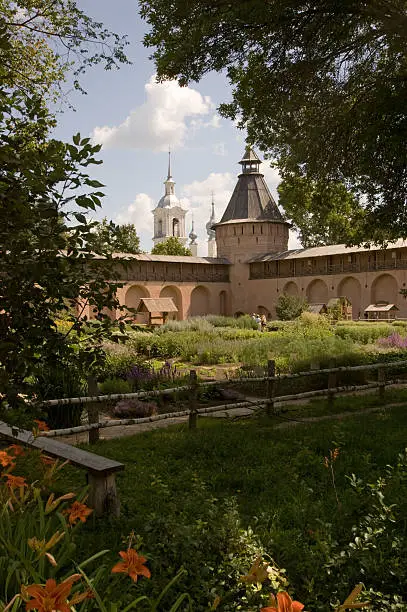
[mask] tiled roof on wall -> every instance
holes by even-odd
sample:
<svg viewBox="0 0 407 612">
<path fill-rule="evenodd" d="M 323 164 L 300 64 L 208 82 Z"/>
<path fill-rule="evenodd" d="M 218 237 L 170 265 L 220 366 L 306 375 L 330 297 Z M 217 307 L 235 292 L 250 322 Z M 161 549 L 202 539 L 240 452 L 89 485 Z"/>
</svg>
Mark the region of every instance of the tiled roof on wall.
<svg viewBox="0 0 407 612">
<path fill-rule="evenodd" d="M 362 252 L 383 250 L 383 248 L 377 245 L 372 245 L 370 248 L 366 246 L 356 246 L 348 247 L 344 244 L 337 245 L 332 245 L 291 250 L 278 253 L 267 253 L 261 254 L 249 259 L 247 263 L 265 262 L 283 259 L 294 259 L 319 257 Z M 407 240 L 400 239 L 392 243 L 388 243 L 386 249 L 389 250 L 403 247 L 407 247 Z"/>
</svg>

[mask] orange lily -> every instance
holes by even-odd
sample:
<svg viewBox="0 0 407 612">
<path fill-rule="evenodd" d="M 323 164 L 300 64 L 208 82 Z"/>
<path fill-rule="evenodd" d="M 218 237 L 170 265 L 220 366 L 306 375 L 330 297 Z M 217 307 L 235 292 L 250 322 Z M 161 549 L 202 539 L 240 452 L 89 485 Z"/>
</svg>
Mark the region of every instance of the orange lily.
<svg viewBox="0 0 407 612">
<path fill-rule="evenodd" d="M 71 493 L 65 494 L 56 499 L 55 498 L 55 494 L 51 493 L 46 503 L 45 509 L 45 513 L 46 515 L 53 511 L 64 501 L 71 499 L 75 497 L 75 493 Z"/>
<path fill-rule="evenodd" d="M 303 604 L 297 601 L 293 601 L 287 592 L 278 592 L 277 595 L 277 599 L 272 595 L 270 598 L 270 602 L 272 605 L 261 609 L 261 612 L 301 612 L 305 606 Z"/>
<path fill-rule="evenodd" d="M 11 489 L 23 487 L 27 487 L 28 486 L 26 481 L 25 478 L 6 473 L 4 475 L 7 479 L 6 485 Z"/>
<path fill-rule="evenodd" d="M 135 583 L 140 575 L 144 576 L 147 578 L 151 578 L 151 572 L 144 564 L 147 560 L 145 556 L 140 556 L 135 549 L 130 548 L 126 551 L 120 551 L 119 554 L 122 557 L 123 561 L 118 562 L 111 570 L 112 573 L 127 573 Z"/>
<path fill-rule="evenodd" d="M 0 451 L 0 463 L 3 467 L 12 466 L 14 467 L 13 460 L 14 458 L 10 456 L 7 452 L 8 451 Z"/>
<path fill-rule="evenodd" d="M 63 513 L 68 515 L 69 524 L 73 525 L 80 521 L 85 524 L 87 517 L 94 511 L 81 502 L 76 501 L 67 509 Z"/>
<path fill-rule="evenodd" d="M 267 568 L 268 566 L 262 560 L 262 556 L 257 557 L 249 571 L 246 575 L 240 577 L 240 581 L 252 584 L 256 583 L 259 584 L 263 583 L 268 577 Z"/>
<path fill-rule="evenodd" d="M 49 431 L 49 428 L 45 421 L 37 419 L 34 419 L 34 423 L 36 424 L 36 429 L 39 431 Z"/>
<path fill-rule="evenodd" d="M 25 454 L 22 446 L 18 444 L 13 444 L 8 447 L 7 446 L 6 452 L 12 453 L 11 454 L 15 457 Z"/>
<path fill-rule="evenodd" d="M 74 574 L 58 585 L 54 579 L 48 579 L 44 586 L 39 584 L 35 584 L 27 587 L 23 587 L 22 592 L 23 598 L 32 597 L 26 603 L 26 610 L 36 610 L 39 612 L 71 612 L 71 608 L 70 604 L 67 600 L 72 588 L 73 583 L 82 577 L 78 574 Z"/>
<path fill-rule="evenodd" d="M 40 458 L 41 462 L 46 466 L 52 466 L 56 463 L 56 459 L 54 459 L 46 455 L 41 455 Z"/>
</svg>

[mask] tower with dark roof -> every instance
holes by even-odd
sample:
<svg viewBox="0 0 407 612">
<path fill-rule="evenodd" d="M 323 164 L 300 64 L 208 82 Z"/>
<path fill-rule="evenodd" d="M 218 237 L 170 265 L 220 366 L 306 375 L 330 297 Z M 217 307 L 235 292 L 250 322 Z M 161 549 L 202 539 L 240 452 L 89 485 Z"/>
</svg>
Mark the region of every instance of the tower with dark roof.
<svg viewBox="0 0 407 612">
<path fill-rule="evenodd" d="M 286 251 L 288 247 L 289 225 L 284 219 L 260 171 L 261 160 L 249 145 L 240 161 L 242 169 L 233 193 L 220 222 L 213 226 L 216 232 L 217 253 L 219 257 L 225 257 L 234 262 L 242 262 L 257 254 Z"/>
<path fill-rule="evenodd" d="M 165 187 L 165 192 L 159 201 L 156 207 L 152 212 L 154 216 L 154 233 L 153 240 L 154 246 L 159 243 L 164 241 L 173 236 L 178 238 L 183 245 L 187 243 L 187 238 L 185 230 L 185 216 L 187 211 L 183 209 L 179 200 L 175 194 L 175 183 L 172 177 L 171 170 L 171 154 L 169 150 L 168 169 L 167 178 L 164 183 Z"/>
</svg>

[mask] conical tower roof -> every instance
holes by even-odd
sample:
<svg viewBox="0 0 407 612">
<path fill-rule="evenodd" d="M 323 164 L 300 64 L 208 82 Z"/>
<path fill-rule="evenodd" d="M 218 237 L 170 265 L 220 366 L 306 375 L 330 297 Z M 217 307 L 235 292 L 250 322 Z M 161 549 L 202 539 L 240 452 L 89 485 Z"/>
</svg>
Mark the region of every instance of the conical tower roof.
<svg viewBox="0 0 407 612">
<path fill-rule="evenodd" d="M 247 147 L 241 161 L 239 162 L 242 166 L 242 173 L 238 176 L 238 180 L 231 198 L 219 224 L 236 220 L 242 221 L 265 220 L 284 223 L 284 219 L 280 212 L 274 199 L 270 192 L 264 179 L 264 175 L 260 173 L 260 165 L 261 161 L 251 147 Z"/>
</svg>

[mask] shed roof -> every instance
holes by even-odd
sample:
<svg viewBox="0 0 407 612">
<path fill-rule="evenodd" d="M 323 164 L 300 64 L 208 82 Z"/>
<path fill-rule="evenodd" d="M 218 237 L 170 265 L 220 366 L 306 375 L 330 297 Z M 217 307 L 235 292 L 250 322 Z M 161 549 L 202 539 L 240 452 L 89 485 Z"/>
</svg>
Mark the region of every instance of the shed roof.
<svg viewBox="0 0 407 612">
<path fill-rule="evenodd" d="M 399 308 L 394 304 L 370 304 L 365 310 L 365 312 L 387 312 L 393 310 L 399 310 Z"/>
<path fill-rule="evenodd" d="M 326 309 L 326 304 L 324 303 L 312 303 L 308 305 L 308 311 L 311 312 L 318 314 L 323 310 Z"/>
<path fill-rule="evenodd" d="M 327 307 L 329 308 L 333 307 L 337 305 L 346 305 L 351 304 L 351 301 L 345 296 L 336 296 L 338 297 L 331 298 L 328 300 Z"/>
<path fill-rule="evenodd" d="M 175 305 L 172 299 L 173 298 L 166 297 L 162 298 L 141 298 L 137 310 L 139 312 L 143 310 L 150 312 L 178 312 L 178 309 Z"/>
</svg>

